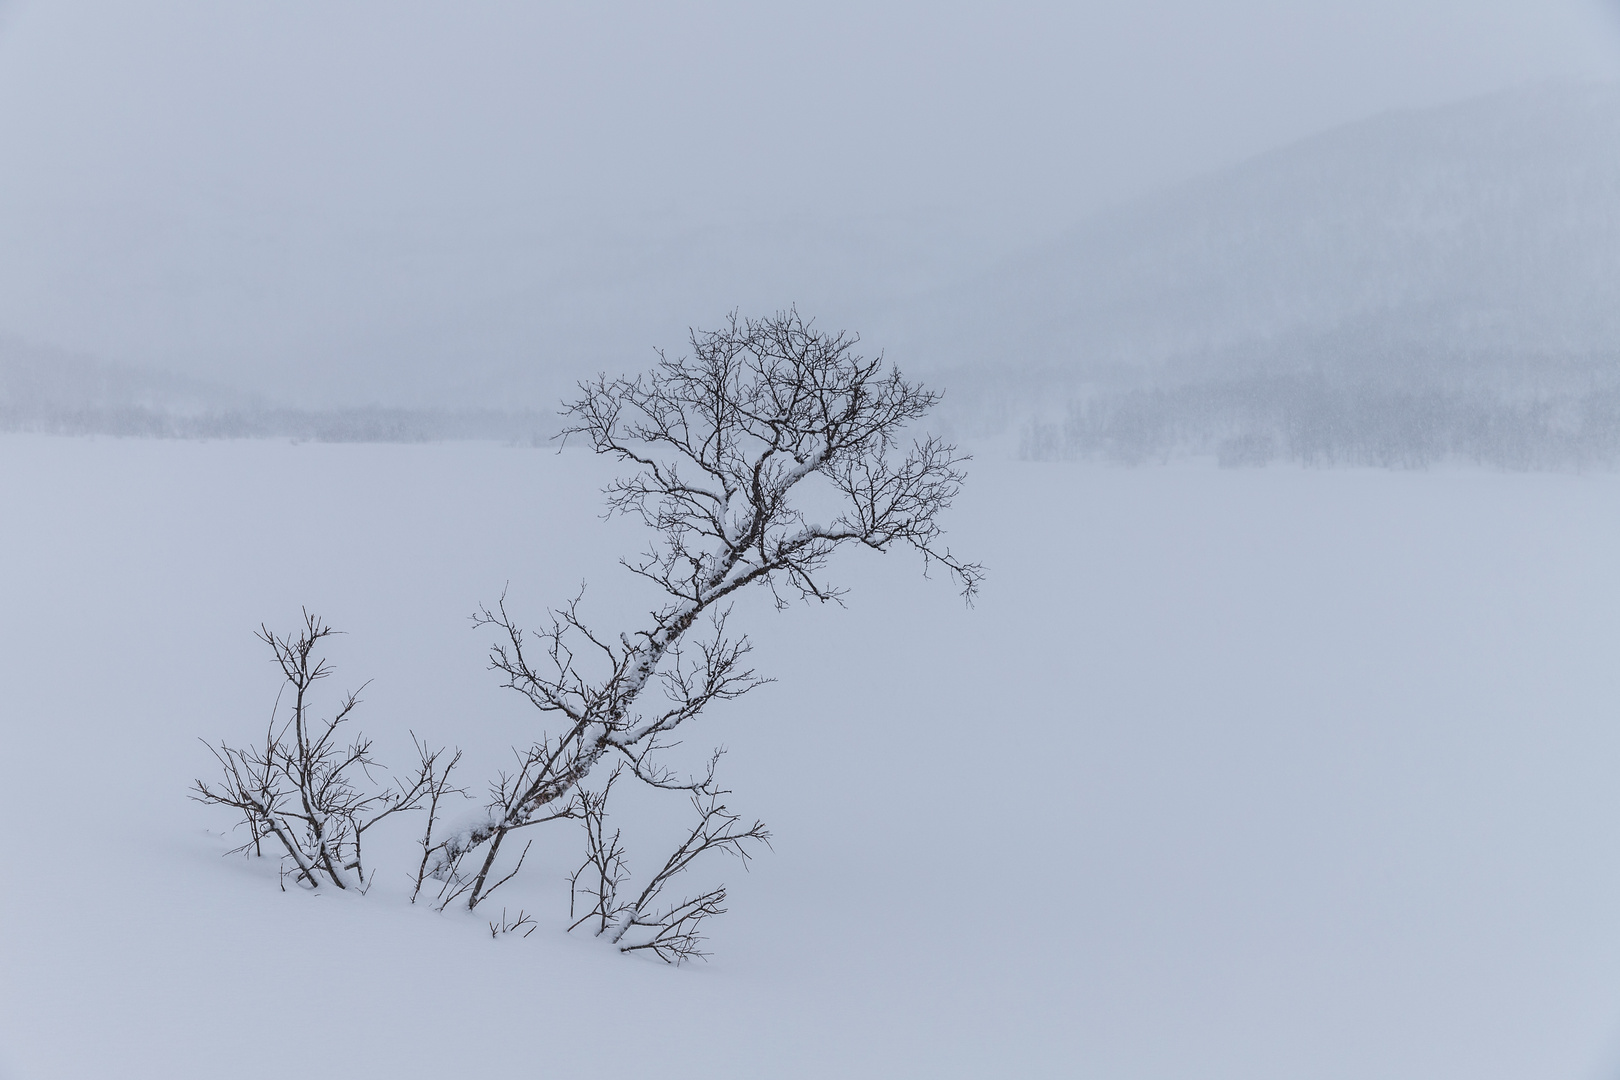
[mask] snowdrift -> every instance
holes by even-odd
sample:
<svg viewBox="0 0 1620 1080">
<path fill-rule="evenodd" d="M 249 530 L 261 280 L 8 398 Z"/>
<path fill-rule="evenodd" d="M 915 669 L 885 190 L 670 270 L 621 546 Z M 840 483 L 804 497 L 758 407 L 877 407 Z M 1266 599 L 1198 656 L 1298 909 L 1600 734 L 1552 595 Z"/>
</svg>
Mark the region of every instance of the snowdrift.
<svg viewBox="0 0 1620 1080">
<path fill-rule="evenodd" d="M 845 559 L 849 608 L 738 609 L 762 672 L 780 680 L 690 732 L 695 744 L 725 744 L 737 806 L 768 821 L 777 839 L 751 870 L 711 867 L 733 890 L 708 963 L 671 970 L 563 933 L 566 863 L 542 857 L 500 902 L 538 915 L 539 932 L 492 941 L 484 918 L 412 909 L 385 879 L 366 898 L 281 891 L 273 866 L 223 856 L 225 820 L 185 796 L 211 762 L 197 738 L 248 737 L 267 716 L 277 680 L 252 630 L 292 624 L 306 604 L 342 629 L 333 692 L 370 680 L 359 718 L 384 760 L 405 755 L 409 730 L 467 748 L 470 775 L 490 774 L 534 719 L 496 687 L 466 616 L 510 581 L 509 602 L 529 616 L 589 583 L 588 600 L 609 617 L 641 603 L 616 559 L 635 531 L 597 517 L 604 467 L 591 457 L 471 443 L 423 446 L 1 438 L 0 793 L 11 867 L 0 908 L 0 1078 L 284 1076 L 291 1072 L 421 1077 L 517 1070 L 526 1075 L 717 1077 L 1586 1077 L 1620 1061 L 1620 786 L 1614 783 L 1620 692 L 1620 479 L 1468 471 L 1221 471 L 1205 464 L 1132 471 L 981 461 L 951 521 L 953 543 L 993 571 L 976 610 L 900 556 Z"/>
</svg>

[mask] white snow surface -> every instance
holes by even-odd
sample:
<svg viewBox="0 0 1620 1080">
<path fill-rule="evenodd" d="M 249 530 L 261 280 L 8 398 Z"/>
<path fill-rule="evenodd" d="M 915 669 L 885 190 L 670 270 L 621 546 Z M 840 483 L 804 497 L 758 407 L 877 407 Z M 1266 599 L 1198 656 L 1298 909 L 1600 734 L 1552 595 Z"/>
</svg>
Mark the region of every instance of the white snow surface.
<svg viewBox="0 0 1620 1080">
<path fill-rule="evenodd" d="M 587 580 L 586 604 L 612 632 L 650 602 L 613 559 L 634 550 L 636 527 L 598 519 L 606 464 L 586 455 L 475 444 L 404 446 L 0 438 L 0 817 L 8 840 L 0 916 L 0 1078 L 568 1075 L 626 1077 L 1588 1078 L 1614 1073 L 1620 1041 L 1620 476 L 1220 469 L 1198 463 L 1137 470 L 979 460 L 949 523 L 953 545 L 993 573 L 974 610 L 905 556 L 852 553 L 834 564 L 850 603 L 777 612 L 755 597 L 735 614 L 771 684 L 687 732 L 693 750 L 724 742 L 732 806 L 769 822 L 776 840 L 747 873 L 729 860 L 696 871 L 731 887 L 730 912 L 713 925 L 713 961 L 672 969 L 563 931 L 573 824 L 482 914 L 438 914 L 405 904 L 404 825 L 368 897 L 281 891 L 268 864 L 225 857 L 227 817 L 185 796 L 212 763 L 197 737 L 243 741 L 261 731 L 277 682 L 255 628 L 291 629 L 304 604 L 341 630 L 330 693 L 371 680 L 356 716 L 386 762 L 406 764 L 407 730 L 467 748 L 467 780 L 490 776 L 538 718 L 496 685 L 467 615 L 501 593 L 531 623 Z M 492 940 L 485 924 L 503 904 L 538 916 L 538 932 Z"/>
</svg>

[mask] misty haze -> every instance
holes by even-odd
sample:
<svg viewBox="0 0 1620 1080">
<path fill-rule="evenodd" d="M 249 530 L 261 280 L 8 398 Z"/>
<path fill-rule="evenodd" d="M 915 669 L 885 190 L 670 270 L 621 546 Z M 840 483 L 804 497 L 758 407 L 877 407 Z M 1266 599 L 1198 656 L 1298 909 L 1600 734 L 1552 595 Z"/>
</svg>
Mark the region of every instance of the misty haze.
<svg viewBox="0 0 1620 1080">
<path fill-rule="evenodd" d="M 14 868 L 0 908 L 0 1078 L 532 1075 L 629 1077 L 1591 1078 L 1620 1076 L 1620 8 L 1605 0 L 1097 5 L 282 4 L 0 0 L 0 787 Z"/>
</svg>

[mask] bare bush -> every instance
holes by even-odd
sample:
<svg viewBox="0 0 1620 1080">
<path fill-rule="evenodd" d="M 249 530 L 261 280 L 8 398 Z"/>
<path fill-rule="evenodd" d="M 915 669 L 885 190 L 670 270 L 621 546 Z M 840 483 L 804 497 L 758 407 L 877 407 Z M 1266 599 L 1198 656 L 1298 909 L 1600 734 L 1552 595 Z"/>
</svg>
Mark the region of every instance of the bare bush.
<svg viewBox="0 0 1620 1080">
<path fill-rule="evenodd" d="M 494 782 L 484 814 L 443 840 L 427 870 L 441 884 L 440 901 L 475 907 L 514 871 L 500 871 L 502 847 L 512 833 L 548 820 L 583 819 L 588 840 L 589 920 L 625 950 L 649 950 L 669 961 L 696 955 L 696 926 L 719 911 L 724 889 L 659 907 L 667 883 L 707 850 L 743 855 L 747 843 L 767 837 L 759 823 L 745 830 L 720 801 L 712 776 L 682 779 L 659 759 L 673 732 L 715 702 L 737 699 L 765 682 L 747 665 L 748 639 L 728 632 L 729 600 L 748 586 L 768 588 L 781 608 L 792 598 L 836 602 L 843 592 L 823 575 L 832 552 L 851 543 L 881 552 L 907 546 L 952 575 L 971 602 L 984 572 L 942 546 L 939 518 L 961 488 L 965 456 L 932 436 L 901 445 L 904 432 L 939 400 L 937 394 L 905 379 L 882 359 L 860 356 L 854 336 L 822 333 L 792 311 L 762 320 L 732 320 L 720 330 L 691 334 L 691 355 L 661 359 L 647 375 L 583 383 L 564 434 L 633 467 L 605 490 L 611 511 L 642 521 L 651 534 L 646 550 L 621 564 L 654 587 L 659 598 L 646 624 L 630 632 L 604 633 L 586 623 L 579 597 L 553 613 L 548 627 L 526 634 L 501 602 L 476 614 L 475 623 L 498 631 L 490 665 L 556 727 L 517 752 L 517 769 Z M 581 785 L 608 758 L 644 784 L 689 793 L 699 819 L 694 831 L 634 900 L 622 899 L 623 852 L 603 831 L 605 791 L 587 795 Z"/>
<path fill-rule="evenodd" d="M 317 650 L 321 641 L 335 632 L 319 618 L 306 612 L 298 635 L 278 636 L 262 625 L 257 637 L 270 647 L 292 697 L 290 712 L 283 717 L 279 694 L 261 745 L 242 748 L 208 744 L 224 775 L 215 785 L 197 779 L 191 797 L 206 804 L 229 807 L 239 813 L 250 839 L 234 851 L 262 855 L 267 838 L 285 859 L 284 873 L 311 890 L 328 883 L 340 889 L 367 889 L 371 883 L 362 860 L 362 841 L 368 830 L 393 815 L 427 806 L 431 807 L 424 848 L 432 847 L 432 827 L 442 799 L 454 790 L 448 780 L 461 755 L 430 750 L 412 735 L 419 757 L 415 773 L 379 785 L 372 774 L 383 768 L 372 754 L 372 741 L 358 732 L 350 739 L 345 730 L 359 701 L 356 692 L 344 695 L 330 719 L 317 719 L 312 712 L 312 688 L 332 672 Z"/>
<path fill-rule="evenodd" d="M 820 332 L 793 311 L 691 335 L 691 356 L 661 360 L 644 376 L 584 383 L 564 433 L 632 467 L 605 490 L 611 512 L 638 519 L 651 534 L 645 550 L 620 562 L 657 594 L 645 625 L 609 634 L 588 623 L 578 594 L 534 633 L 521 628 L 502 599 L 474 615 L 475 626 L 497 631 L 489 660 L 505 687 L 523 696 L 547 722 L 531 743 L 514 749 L 514 766 L 491 781 L 482 814 L 453 830 L 442 827 L 461 755 L 417 744 L 415 773 L 379 782 L 370 739 L 347 731 L 358 698 L 348 694 L 328 720 L 314 718 L 311 689 L 331 672 L 317 648 L 334 631 L 308 612 L 298 635 L 280 637 L 260 627 L 291 691 L 290 713 L 277 700 L 261 746 L 209 745 L 224 774 L 213 784 L 197 780 L 193 798 L 236 810 L 250 838 L 239 850 L 262 854 L 267 839 L 285 860 L 285 874 L 306 887 L 368 888 L 372 880 L 361 860 L 362 839 L 377 823 L 402 812 L 425 810 L 411 900 L 427 891 L 434 906 L 476 908 L 521 871 L 533 846 L 531 827 L 564 819 L 582 822 L 587 854 L 570 877 L 572 929 L 588 927 L 627 953 L 646 952 L 673 964 L 701 956 L 705 922 L 725 911 L 725 885 L 683 893 L 676 888 L 699 859 L 718 852 L 746 861 L 771 834 L 728 808 L 715 776 L 720 750 L 699 775 L 682 775 L 664 760 L 678 730 L 714 703 L 738 699 L 766 682 L 748 664 L 749 640 L 729 629 L 732 599 L 751 585 L 768 589 L 779 609 L 794 599 L 839 602 L 844 592 L 824 576 L 832 553 L 849 544 L 878 551 L 907 546 L 954 577 L 971 603 L 984 572 L 942 546 L 939 518 L 960 490 L 966 458 L 933 436 L 901 444 L 905 431 L 938 401 L 938 395 L 906 380 L 882 359 L 858 355 L 854 337 Z M 608 796 L 625 776 L 648 788 L 685 796 L 694 817 L 660 867 L 634 888 L 621 830 L 607 826 Z M 533 932 L 533 916 L 503 912 L 488 924 L 492 936 Z M 613 766 L 598 788 L 588 782 L 604 760 Z"/>
<path fill-rule="evenodd" d="M 609 794 L 623 769 L 617 766 L 600 792 L 581 794 L 580 801 L 586 836 L 586 858 L 570 877 L 572 930 L 585 925 L 626 952 L 647 951 L 672 964 L 703 957 L 701 925 L 707 918 L 724 913 L 727 893 L 724 885 L 675 901 L 665 900 L 665 889 L 700 857 L 710 852 L 723 852 L 748 862 L 752 843 L 769 844 L 770 835 L 761 821 L 740 829 L 741 816 L 730 812 L 719 799 L 730 793 L 709 784 L 689 796 L 698 820 L 664 864 L 632 898 L 624 887 L 631 877 L 619 830 L 607 833 L 606 808 Z M 577 915 L 582 896 L 590 902 L 583 915 Z"/>
</svg>

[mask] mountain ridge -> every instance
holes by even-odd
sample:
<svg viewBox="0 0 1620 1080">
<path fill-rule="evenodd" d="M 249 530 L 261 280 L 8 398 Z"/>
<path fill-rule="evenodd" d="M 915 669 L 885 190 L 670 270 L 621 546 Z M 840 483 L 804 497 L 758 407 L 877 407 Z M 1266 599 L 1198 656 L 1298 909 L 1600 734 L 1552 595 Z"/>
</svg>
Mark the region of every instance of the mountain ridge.
<svg viewBox="0 0 1620 1080">
<path fill-rule="evenodd" d="M 1440 352 L 1459 357 L 1510 352 L 1572 356 L 1620 352 L 1620 168 L 1620 85 L 1563 84 L 1506 92 L 1431 109 L 1398 111 L 1342 126 L 1109 210 L 981 277 L 891 315 L 886 337 L 938 369 L 962 368 L 981 361 L 1005 371 L 1058 370 L 1080 380 L 1150 372 L 1207 374 L 1258 361 L 1268 368 L 1333 366 L 1404 352 L 1409 363 Z"/>
</svg>

